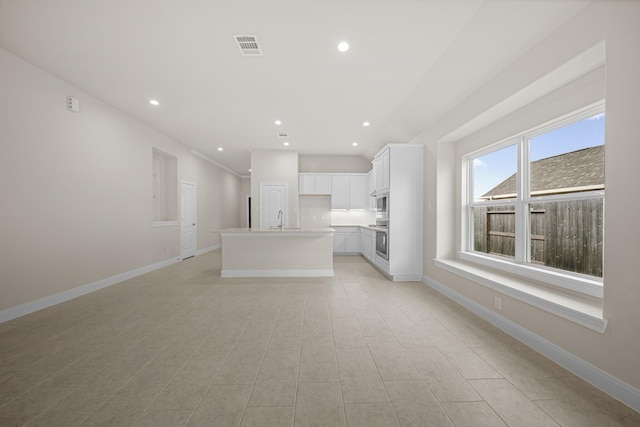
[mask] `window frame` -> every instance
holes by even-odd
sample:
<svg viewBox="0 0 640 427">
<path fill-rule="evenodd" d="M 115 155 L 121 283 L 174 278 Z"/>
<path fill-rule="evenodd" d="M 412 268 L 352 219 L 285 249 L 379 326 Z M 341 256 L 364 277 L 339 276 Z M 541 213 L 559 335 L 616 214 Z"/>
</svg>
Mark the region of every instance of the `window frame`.
<svg viewBox="0 0 640 427">
<path fill-rule="evenodd" d="M 599 298 L 603 297 L 603 278 L 542 265 L 533 264 L 530 260 L 531 254 L 529 205 L 533 203 L 602 199 L 604 210 L 605 196 L 604 190 L 598 190 L 542 196 L 530 196 L 530 163 L 529 149 L 531 139 L 541 135 L 605 112 L 605 103 L 603 101 L 552 120 L 548 122 L 462 156 L 462 170 L 465 175 L 463 193 L 462 235 L 461 249 L 458 253 L 458 258 L 549 285 Z M 476 201 L 474 195 L 473 160 L 515 144 L 517 148 L 516 197 L 507 199 Z M 497 255 L 474 251 L 474 208 L 479 207 L 499 206 L 500 205 L 515 205 L 515 259 Z"/>
</svg>

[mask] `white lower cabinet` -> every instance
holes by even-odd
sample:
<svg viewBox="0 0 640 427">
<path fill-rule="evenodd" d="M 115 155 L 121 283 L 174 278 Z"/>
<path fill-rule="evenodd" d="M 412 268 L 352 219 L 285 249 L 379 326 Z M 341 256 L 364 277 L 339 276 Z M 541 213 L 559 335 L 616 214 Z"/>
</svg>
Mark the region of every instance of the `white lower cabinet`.
<svg viewBox="0 0 640 427">
<path fill-rule="evenodd" d="M 371 262 L 375 264 L 375 231 L 371 229 L 364 227 L 360 227 L 360 253 L 367 259 Z"/>
<path fill-rule="evenodd" d="M 333 226 L 334 231 L 333 248 L 334 254 L 357 254 L 360 252 L 359 245 L 359 227 L 351 227 Z"/>
</svg>

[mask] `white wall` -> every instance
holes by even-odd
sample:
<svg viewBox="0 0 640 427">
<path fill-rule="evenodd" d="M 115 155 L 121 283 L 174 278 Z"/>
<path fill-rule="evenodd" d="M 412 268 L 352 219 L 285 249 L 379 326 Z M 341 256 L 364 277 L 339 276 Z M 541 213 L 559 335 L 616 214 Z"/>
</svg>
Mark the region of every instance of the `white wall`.
<svg viewBox="0 0 640 427">
<path fill-rule="evenodd" d="M 298 176 L 298 153 L 290 150 L 253 150 L 251 153 L 251 168 L 252 226 L 255 228 L 260 227 L 260 202 L 261 198 L 260 189 L 260 184 L 270 182 L 284 182 L 288 184 L 288 227 L 298 227 L 298 187 L 299 183 Z"/>
<path fill-rule="evenodd" d="M 11 54 L 0 48 L 0 198 L 2 205 L 0 228 L 0 311 L 179 256 L 180 252 L 179 226 L 152 228 L 152 147 L 178 158 L 178 178 L 195 182 L 198 187 L 198 249 L 217 245 L 221 240 L 214 230 L 239 226 L 239 178 L 226 172 L 191 154 L 188 148 Z M 66 112 L 66 96 L 80 98 L 81 113 Z"/>
<path fill-rule="evenodd" d="M 601 334 L 508 297 L 503 298 L 500 315 L 636 388 L 640 388 L 640 370 L 638 366 L 640 351 L 640 311 L 637 307 L 640 295 L 637 277 L 640 263 L 640 232 L 637 226 L 640 201 L 632 183 L 640 182 L 640 169 L 637 165 L 640 156 L 638 106 L 640 95 L 640 50 L 638 44 L 640 37 L 640 2 L 595 2 L 558 31 L 529 51 L 422 133 L 415 141 L 427 145 L 425 157 L 425 274 L 488 309 L 492 309 L 495 292 L 476 283 L 434 266 L 433 258 L 453 258 L 460 247 L 461 175 L 459 164 L 461 155 L 475 147 L 507 137 L 606 96 L 606 212 L 605 235 L 604 313 L 609 322 L 607 330 Z M 514 96 L 523 96 L 561 66 L 602 41 L 606 42 L 606 69 L 585 69 L 587 74 L 571 83 L 563 86 L 539 99 L 531 99 L 529 105 L 494 119 L 471 133 L 462 134 L 458 131 L 497 105 Z M 456 141 L 449 137 L 457 132 L 461 135 Z"/>
<path fill-rule="evenodd" d="M 240 182 L 240 201 L 239 199 L 240 207 L 240 227 L 244 228 L 248 228 L 248 203 L 247 198 L 251 196 L 251 177 L 243 177 Z"/>
<path fill-rule="evenodd" d="M 305 156 L 301 155 L 299 158 L 299 173 L 368 173 L 372 168 L 371 160 L 360 156 Z"/>
</svg>

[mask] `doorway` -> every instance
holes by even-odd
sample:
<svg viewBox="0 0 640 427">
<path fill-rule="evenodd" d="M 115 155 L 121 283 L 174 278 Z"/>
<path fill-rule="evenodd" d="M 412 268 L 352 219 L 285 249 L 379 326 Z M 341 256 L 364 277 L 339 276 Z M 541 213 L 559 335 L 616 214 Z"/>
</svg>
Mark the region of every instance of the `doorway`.
<svg viewBox="0 0 640 427">
<path fill-rule="evenodd" d="M 250 228 L 252 227 L 252 223 L 251 204 L 251 196 L 247 196 L 247 227 Z"/>
<path fill-rule="evenodd" d="M 188 181 L 181 181 L 181 258 L 184 259 L 195 256 L 196 252 L 196 229 L 197 197 L 196 184 Z"/>
</svg>

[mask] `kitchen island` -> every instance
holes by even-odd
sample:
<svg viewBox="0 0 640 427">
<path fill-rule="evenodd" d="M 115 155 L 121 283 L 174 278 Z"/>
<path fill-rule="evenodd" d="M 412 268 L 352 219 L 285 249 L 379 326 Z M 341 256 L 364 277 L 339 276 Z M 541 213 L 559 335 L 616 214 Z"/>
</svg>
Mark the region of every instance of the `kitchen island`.
<svg viewBox="0 0 640 427">
<path fill-rule="evenodd" d="M 220 231 L 222 248 L 222 262 L 221 277 L 333 277 L 333 238 L 334 230 L 330 228 L 301 229 L 281 228 L 262 229 L 258 228 L 233 228 Z"/>
</svg>

